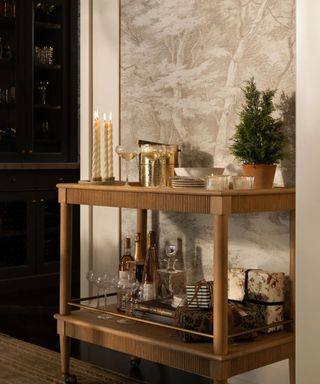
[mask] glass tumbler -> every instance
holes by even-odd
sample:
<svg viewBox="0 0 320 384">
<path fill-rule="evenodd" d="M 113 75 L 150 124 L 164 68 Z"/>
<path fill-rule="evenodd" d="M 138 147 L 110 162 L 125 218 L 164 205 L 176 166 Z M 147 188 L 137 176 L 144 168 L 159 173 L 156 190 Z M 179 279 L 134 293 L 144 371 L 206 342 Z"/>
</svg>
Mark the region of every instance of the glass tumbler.
<svg viewBox="0 0 320 384">
<path fill-rule="evenodd" d="M 206 189 L 211 190 L 224 190 L 229 189 L 229 176 L 225 175 L 212 175 L 206 177 Z"/>
<path fill-rule="evenodd" d="M 234 176 L 232 177 L 233 189 L 237 190 L 244 189 L 251 189 L 253 188 L 254 178 L 253 176 Z"/>
</svg>

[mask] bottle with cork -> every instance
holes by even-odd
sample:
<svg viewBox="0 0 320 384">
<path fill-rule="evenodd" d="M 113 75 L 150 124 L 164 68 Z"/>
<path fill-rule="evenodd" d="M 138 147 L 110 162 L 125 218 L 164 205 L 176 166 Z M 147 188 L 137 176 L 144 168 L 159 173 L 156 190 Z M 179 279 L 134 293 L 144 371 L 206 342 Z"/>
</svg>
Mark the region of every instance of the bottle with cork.
<svg viewBox="0 0 320 384">
<path fill-rule="evenodd" d="M 144 265 L 143 273 L 142 277 L 143 287 L 142 289 L 143 293 L 143 300 L 152 300 L 156 298 L 156 272 L 159 268 L 156 250 L 156 240 L 154 231 L 149 231 L 147 238 L 147 250 L 146 259 Z"/>
<path fill-rule="evenodd" d="M 135 261 L 134 260 L 131 253 L 131 238 L 130 236 L 126 236 L 124 240 L 124 248 L 122 256 L 120 260 L 119 267 L 119 271 L 129 271 L 131 262 Z"/>
<path fill-rule="evenodd" d="M 119 264 L 119 278 L 117 286 L 117 308 L 119 311 L 126 312 L 128 303 L 128 294 L 130 287 L 130 285 L 133 278 L 135 281 L 135 263 L 131 251 L 131 237 L 127 235 L 124 239 L 122 256 L 121 256 Z"/>
<path fill-rule="evenodd" d="M 139 282 L 140 284 L 142 281 L 142 276 L 144 267 L 144 263 L 145 261 L 142 253 L 141 238 L 141 234 L 142 233 L 138 232 L 134 234 L 134 261 L 136 269 L 136 278 Z"/>
</svg>

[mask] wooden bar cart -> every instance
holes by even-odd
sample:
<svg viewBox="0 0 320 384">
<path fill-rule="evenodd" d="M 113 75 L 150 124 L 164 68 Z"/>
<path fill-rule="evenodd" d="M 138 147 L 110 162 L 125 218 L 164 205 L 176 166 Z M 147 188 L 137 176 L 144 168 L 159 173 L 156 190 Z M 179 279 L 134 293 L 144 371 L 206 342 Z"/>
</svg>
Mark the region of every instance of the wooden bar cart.
<svg viewBox="0 0 320 384">
<path fill-rule="evenodd" d="M 58 184 L 61 209 L 61 251 L 60 312 L 56 315 L 58 331 L 60 336 L 62 372 L 66 382 L 76 382 L 69 371 L 69 358 L 70 338 L 74 338 L 196 374 L 211 378 L 215 384 L 227 384 L 229 378 L 235 375 L 289 358 L 290 376 L 290 384 L 295 384 L 294 366 L 295 346 L 294 325 L 293 321 L 285 326 L 285 330 L 268 334 L 260 334 L 254 342 L 233 342 L 232 335 L 228 335 L 228 220 L 230 214 L 234 214 L 273 211 L 290 211 L 290 259 L 291 301 L 291 320 L 294 316 L 295 256 L 295 190 L 291 188 L 276 188 L 265 190 L 242 190 L 210 191 L 195 188 L 183 189 L 166 189 L 135 186 L 131 187 L 95 185 L 88 183 L 80 184 Z M 121 325 L 114 319 L 103 321 L 96 318 L 96 313 L 85 306 L 79 310 L 71 311 L 72 305 L 70 294 L 71 278 L 71 206 L 84 205 L 132 208 L 137 209 L 138 231 L 146 231 L 146 211 L 151 210 L 201 213 L 212 215 L 214 227 L 213 233 L 214 249 L 214 333 L 212 343 L 184 343 L 174 328 L 133 320 Z"/>
</svg>

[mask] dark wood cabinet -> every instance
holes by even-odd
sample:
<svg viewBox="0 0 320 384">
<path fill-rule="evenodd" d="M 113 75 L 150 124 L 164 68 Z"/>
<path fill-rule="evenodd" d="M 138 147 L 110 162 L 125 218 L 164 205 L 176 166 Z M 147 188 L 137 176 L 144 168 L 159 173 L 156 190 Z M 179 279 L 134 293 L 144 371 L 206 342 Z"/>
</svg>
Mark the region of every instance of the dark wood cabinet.
<svg viewBox="0 0 320 384">
<path fill-rule="evenodd" d="M 60 215 L 57 199 L 56 183 L 75 182 L 79 179 L 79 53 L 79 0 L 13 0 L 4 2 L 0 0 L 0 288 L 5 291 L 58 285 L 60 240 Z M 76 275 L 79 271 L 79 226 L 78 211 L 75 212 L 74 242 L 77 248 L 74 259 L 74 269 Z"/>
<path fill-rule="evenodd" d="M 79 170 L 52 170 L 14 171 L 0 171 L 0 285 L 9 291 L 24 288 L 48 287 L 58 284 L 60 243 L 60 214 L 57 196 L 56 183 L 65 181 L 69 182 L 79 179 Z M 74 263 L 73 267 L 75 275 L 79 272 L 79 210 L 75 210 L 73 214 L 75 219 L 74 240 L 76 247 L 74 254 Z"/>
<path fill-rule="evenodd" d="M 78 0 L 54 0 L 46 1 L 16 0 L 15 15 L 5 16 L 0 16 L 0 155 L 0 161 L 13 162 L 73 162 L 78 161 L 78 77 L 77 79 L 79 61 L 78 52 Z"/>
</svg>

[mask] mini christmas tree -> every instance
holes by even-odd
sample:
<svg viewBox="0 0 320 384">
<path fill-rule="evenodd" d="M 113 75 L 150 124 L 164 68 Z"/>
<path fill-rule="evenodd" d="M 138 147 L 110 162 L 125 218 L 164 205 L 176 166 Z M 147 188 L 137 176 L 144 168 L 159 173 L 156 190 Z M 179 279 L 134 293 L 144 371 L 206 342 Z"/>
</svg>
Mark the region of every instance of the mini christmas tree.
<svg viewBox="0 0 320 384">
<path fill-rule="evenodd" d="M 282 121 L 273 117 L 272 114 L 275 110 L 273 100 L 276 90 L 259 91 L 253 78 L 245 82 L 246 86 L 242 88 L 245 98 L 245 103 L 240 114 L 240 121 L 236 128 L 236 132 L 232 138 L 233 142 L 230 148 L 231 153 L 244 164 L 275 164 L 285 157 L 284 149 L 286 142 L 285 136 L 282 129 L 283 125 Z"/>
</svg>

